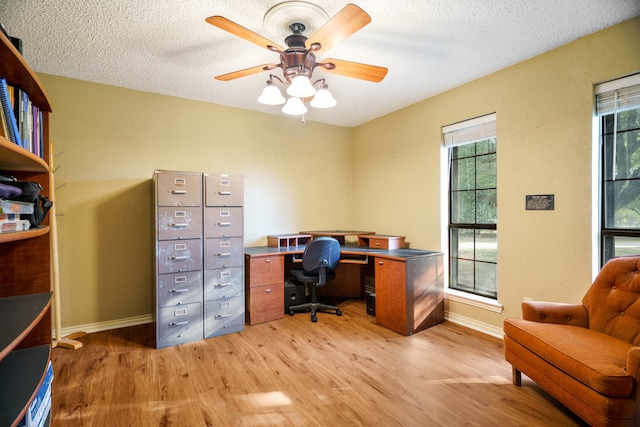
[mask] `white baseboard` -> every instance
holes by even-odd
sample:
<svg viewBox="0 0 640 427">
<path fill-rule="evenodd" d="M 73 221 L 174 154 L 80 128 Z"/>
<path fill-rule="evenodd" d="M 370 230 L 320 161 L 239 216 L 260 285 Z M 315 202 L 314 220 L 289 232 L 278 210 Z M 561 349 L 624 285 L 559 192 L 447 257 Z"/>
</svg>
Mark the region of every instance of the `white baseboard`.
<svg viewBox="0 0 640 427">
<path fill-rule="evenodd" d="M 144 324 L 153 322 L 153 316 L 150 314 L 146 315 L 115 320 L 111 321 L 80 325 L 61 329 L 62 336 L 65 337 L 78 332 L 92 333 L 97 332 Z M 55 331 L 52 331 L 52 336 L 55 336 Z"/>
<path fill-rule="evenodd" d="M 504 334 L 503 329 L 494 326 L 486 323 L 477 321 L 477 320 L 446 311 L 445 316 L 446 320 L 450 321 L 457 324 L 486 334 L 503 340 Z"/>
<path fill-rule="evenodd" d="M 62 336 L 65 337 L 78 332 L 92 333 L 149 323 L 154 322 L 153 315 L 146 315 L 104 322 L 73 326 L 75 327 L 62 328 Z M 502 340 L 504 334 L 502 329 L 467 317 L 458 315 L 447 311 L 445 315 L 446 320 L 495 337 Z M 52 331 L 52 336 L 55 336 L 55 331 Z"/>
</svg>

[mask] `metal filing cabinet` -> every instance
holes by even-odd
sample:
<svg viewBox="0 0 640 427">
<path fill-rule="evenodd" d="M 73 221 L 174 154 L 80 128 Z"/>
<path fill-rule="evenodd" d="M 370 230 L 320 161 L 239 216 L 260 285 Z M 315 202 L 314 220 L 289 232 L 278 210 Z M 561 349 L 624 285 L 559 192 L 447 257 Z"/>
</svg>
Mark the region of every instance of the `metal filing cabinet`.
<svg viewBox="0 0 640 427">
<path fill-rule="evenodd" d="M 204 174 L 204 190 L 205 194 L 204 215 L 204 234 L 205 238 L 204 251 L 204 336 L 207 338 L 244 330 L 245 307 L 244 294 L 244 265 L 243 212 L 244 190 L 243 177 L 238 175 Z"/>
<path fill-rule="evenodd" d="M 203 262 L 202 173 L 166 171 L 157 170 L 154 174 L 155 230 L 156 260 L 155 264 L 156 292 L 155 299 L 156 331 L 156 347 L 159 348 L 203 339 Z"/>
</svg>

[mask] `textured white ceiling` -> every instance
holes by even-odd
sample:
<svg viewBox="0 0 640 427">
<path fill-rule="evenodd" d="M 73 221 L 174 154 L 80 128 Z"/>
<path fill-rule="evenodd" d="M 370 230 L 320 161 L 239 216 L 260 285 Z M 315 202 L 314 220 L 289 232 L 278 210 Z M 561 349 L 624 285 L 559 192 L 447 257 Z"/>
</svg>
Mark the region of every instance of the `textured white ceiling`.
<svg viewBox="0 0 640 427">
<path fill-rule="evenodd" d="M 275 114 L 282 114 L 279 107 L 260 105 L 257 99 L 268 77 L 268 72 L 225 82 L 215 80 L 214 76 L 266 63 L 279 62 L 276 54 L 205 23 L 205 17 L 221 15 L 272 40 L 263 23 L 264 13 L 280 0 L 0 0 L 0 19 L 10 34 L 23 39 L 25 57 L 35 71 Z M 388 67 L 389 73 L 380 84 L 329 74 L 324 75 L 339 105 L 329 110 L 308 110 L 306 120 L 352 127 L 537 55 L 640 14 L 640 0 L 361 0 L 354 2 L 372 17 L 371 23 L 318 58 L 330 57 Z M 342 0 L 315 0 L 332 17 L 348 3 Z M 314 78 L 324 73 L 316 70 Z M 282 46 L 284 40 L 273 40 Z"/>
</svg>

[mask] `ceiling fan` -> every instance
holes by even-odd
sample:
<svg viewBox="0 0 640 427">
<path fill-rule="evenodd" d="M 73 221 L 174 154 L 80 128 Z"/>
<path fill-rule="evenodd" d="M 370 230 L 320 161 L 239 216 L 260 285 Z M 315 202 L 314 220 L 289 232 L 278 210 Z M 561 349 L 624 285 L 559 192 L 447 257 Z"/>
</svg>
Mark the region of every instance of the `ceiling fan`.
<svg viewBox="0 0 640 427">
<path fill-rule="evenodd" d="M 374 82 L 381 82 L 387 74 L 388 68 L 331 58 L 318 63 L 316 55 L 324 52 L 353 34 L 371 22 L 370 16 L 363 10 L 354 4 L 348 4 L 311 35 L 304 35 L 310 25 L 306 21 L 306 17 L 292 19 L 288 18 L 288 30 L 292 33 L 284 39 L 286 48 L 222 16 L 212 16 L 205 19 L 208 23 L 257 45 L 279 54 L 281 62 L 260 65 L 216 76 L 217 80 L 228 81 L 262 72 L 281 68 L 285 81 L 272 74 L 267 84 L 274 85 L 273 78 L 290 86 L 286 93 L 299 98 L 307 99 L 315 94 L 314 84 L 322 82 L 321 90 L 328 88 L 323 79 L 316 81 L 312 85 L 310 81 L 315 68 L 319 67 L 327 72 L 343 76 Z M 326 15 L 324 11 L 314 4 L 300 1 L 288 1 L 277 5 L 270 9 L 265 16 L 265 25 L 269 16 L 278 16 L 276 20 L 282 20 L 282 14 L 291 11 L 306 10 L 312 8 Z M 304 81 L 307 92 L 297 90 L 298 81 Z M 284 103 L 284 98 L 280 95 L 280 103 Z"/>
</svg>

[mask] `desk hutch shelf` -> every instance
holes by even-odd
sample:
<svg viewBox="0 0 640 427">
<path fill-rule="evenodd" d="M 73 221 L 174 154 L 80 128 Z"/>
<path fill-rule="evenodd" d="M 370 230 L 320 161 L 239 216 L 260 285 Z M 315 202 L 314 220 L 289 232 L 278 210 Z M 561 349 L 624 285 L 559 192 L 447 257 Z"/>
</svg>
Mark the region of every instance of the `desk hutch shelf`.
<svg viewBox="0 0 640 427">
<path fill-rule="evenodd" d="M 31 230 L 9 233 L 0 233 L 0 425 L 14 426 L 19 423 L 43 382 L 50 359 L 52 337 L 51 300 L 51 247 L 48 218 L 39 227 Z M 43 195 L 50 196 L 50 175 L 49 114 L 51 110 L 47 94 L 37 77 L 7 37 L 0 33 L 0 78 L 5 78 L 9 85 L 26 93 L 31 101 L 42 113 L 43 152 L 39 156 L 0 135 L 0 174 L 15 177 L 21 181 L 34 181 L 40 183 Z"/>
</svg>

